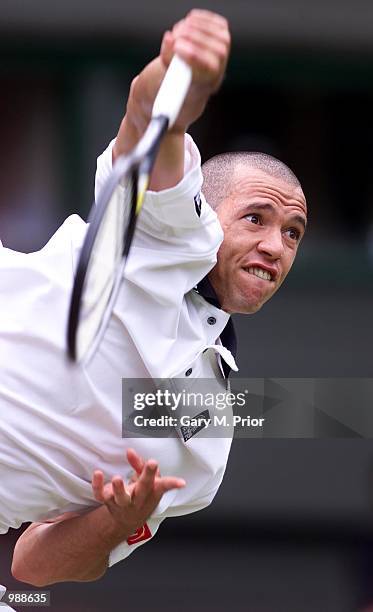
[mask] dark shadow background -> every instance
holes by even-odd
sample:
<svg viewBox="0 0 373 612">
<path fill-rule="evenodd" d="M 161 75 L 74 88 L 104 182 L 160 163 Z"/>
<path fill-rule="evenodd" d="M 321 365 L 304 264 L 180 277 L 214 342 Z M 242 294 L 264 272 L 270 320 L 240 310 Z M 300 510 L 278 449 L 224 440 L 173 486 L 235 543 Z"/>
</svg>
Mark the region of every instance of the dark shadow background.
<svg viewBox="0 0 373 612">
<path fill-rule="evenodd" d="M 203 118 L 191 129 L 204 159 L 219 152 L 238 149 L 261 150 L 276 155 L 291 166 L 303 184 L 310 210 L 310 225 L 296 263 L 283 289 L 254 317 L 237 317 L 240 375 L 260 377 L 372 377 L 373 186 L 371 145 L 373 138 L 373 5 L 368 2 L 265 0 L 255 4 L 234 0 L 227 2 L 198 2 L 229 17 L 233 34 L 232 57 L 223 89 L 210 103 Z M 52 610 L 80 612 L 127 609 L 134 612 L 169 611 L 331 612 L 365 611 L 373 599 L 373 442 L 357 438 L 306 440 L 235 440 L 224 483 L 213 505 L 202 513 L 165 522 L 154 541 L 114 568 L 98 583 L 58 585 L 52 588 Z M 0 225 L 3 244 L 26 252 L 40 248 L 69 213 L 78 212 L 85 217 L 91 205 L 96 158 L 115 134 L 124 110 L 130 80 L 157 51 L 162 32 L 194 5 L 190 2 L 107 2 L 68 0 L 58 5 L 39 0 L 29 4 L 15 0 L 3 2 L 0 17 L 0 115 L 1 153 Z M 1 581 L 10 588 L 22 589 L 9 575 L 11 552 L 17 534 L 11 533 L 0 540 Z"/>
</svg>

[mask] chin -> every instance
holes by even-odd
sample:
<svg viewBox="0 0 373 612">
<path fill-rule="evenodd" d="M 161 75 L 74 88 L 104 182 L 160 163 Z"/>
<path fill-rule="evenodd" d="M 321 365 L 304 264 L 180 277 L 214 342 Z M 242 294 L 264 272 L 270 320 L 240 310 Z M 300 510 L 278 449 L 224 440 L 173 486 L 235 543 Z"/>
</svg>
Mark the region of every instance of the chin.
<svg viewBox="0 0 373 612">
<path fill-rule="evenodd" d="M 255 282 L 242 288 L 242 284 L 232 284 L 228 287 L 226 287 L 225 295 L 230 297 L 228 300 L 222 299 L 221 301 L 222 309 L 229 314 L 254 314 L 259 311 L 266 302 L 271 299 L 278 287 L 274 288 L 264 287 L 262 285 L 263 281 L 261 281 L 259 286 Z"/>
<path fill-rule="evenodd" d="M 226 308 L 222 308 L 231 314 L 235 313 L 240 314 L 254 314 L 260 310 L 266 302 L 271 299 L 275 292 L 275 291 L 267 295 L 263 295 L 262 291 L 258 296 L 254 296 L 252 291 L 249 296 L 242 294 L 237 296 L 236 299 L 229 303 Z"/>
<path fill-rule="evenodd" d="M 250 304 L 246 305 L 245 309 L 243 309 L 241 313 L 244 314 L 254 314 L 258 312 L 262 307 L 264 302 L 260 302 L 262 303 Z"/>
<path fill-rule="evenodd" d="M 259 311 L 263 307 L 264 301 L 258 303 L 258 302 L 253 303 L 246 300 L 241 299 L 235 303 L 230 303 L 225 306 L 223 305 L 222 309 L 226 312 L 230 314 L 254 314 Z"/>
</svg>

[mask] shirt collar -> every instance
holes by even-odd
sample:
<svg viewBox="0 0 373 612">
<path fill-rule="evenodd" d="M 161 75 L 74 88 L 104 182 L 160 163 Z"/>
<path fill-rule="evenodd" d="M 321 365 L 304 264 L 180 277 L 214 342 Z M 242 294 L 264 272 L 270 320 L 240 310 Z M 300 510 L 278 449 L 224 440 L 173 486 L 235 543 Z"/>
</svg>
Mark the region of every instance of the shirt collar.
<svg viewBox="0 0 373 612">
<path fill-rule="evenodd" d="M 208 302 L 221 310 L 221 306 L 217 295 L 209 279 L 206 275 L 198 284 L 196 288 L 197 292 Z"/>
<path fill-rule="evenodd" d="M 230 317 L 220 336 L 222 344 L 231 352 L 234 358 L 236 358 L 237 352 L 237 338 L 233 323 L 232 318 Z M 217 308 L 222 309 L 217 295 L 207 275 L 198 284 L 196 287 L 197 292 L 209 303 Z M 226 377 L 229 375 L 231 368 L 222 360 L 223 369 Z"/>
</svg>

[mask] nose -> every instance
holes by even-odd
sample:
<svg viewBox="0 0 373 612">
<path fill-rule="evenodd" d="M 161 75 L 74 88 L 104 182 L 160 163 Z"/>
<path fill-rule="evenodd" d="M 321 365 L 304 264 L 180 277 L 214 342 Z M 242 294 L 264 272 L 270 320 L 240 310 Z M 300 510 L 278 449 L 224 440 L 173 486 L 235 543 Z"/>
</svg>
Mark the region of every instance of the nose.
<svg viewBox="0 0 373 612">
<path fill-rule="evenodd" d="M 257 248 L 260 253 L 273 260 L 277 260 L 281 258 L 284 251 L 284 247 L 282 233 L 279 229 L 273 229 L 269 229 L 267 233 L 263 236 L 258 244 Z"/>
</svg>

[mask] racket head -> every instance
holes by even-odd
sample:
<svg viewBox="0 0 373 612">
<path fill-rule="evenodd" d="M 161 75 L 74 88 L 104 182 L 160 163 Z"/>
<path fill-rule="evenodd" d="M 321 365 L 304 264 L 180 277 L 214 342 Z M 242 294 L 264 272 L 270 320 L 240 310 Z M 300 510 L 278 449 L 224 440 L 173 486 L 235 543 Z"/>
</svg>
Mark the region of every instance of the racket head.
<svg viewBox="0 0 373 612">
<path fill-rule="evenodd" d="M 165 116 L 152 119 L 147 130 L 135 149 L 130 155 L 118 158 L 104 187 L 91 211 L 88 221 L 89 225 L 78 262 L 70 305 L 67 330 L 67 350 L 69 358 L 74 361 L 87 363 L 97 349 L 110 318 L 123 277 L 125 264 L 132 242 L 137 221 L 162 137 L 167 130 L 168 120 Z"/>
<path fill-rule="evenodd" d="M 88 219 L 88 227 L 77 266 L 70 306 L 67 331 L 67 348 L 70 359 L 77 361 L 88 361 L 95 349 L 107 324 L 120 283 L 124 268 L 125 259 L 129 251 L 136 221 L 138 160 L 131 158 L 125 158 L 118 161 L 92 209 Z"/>
</svg>

